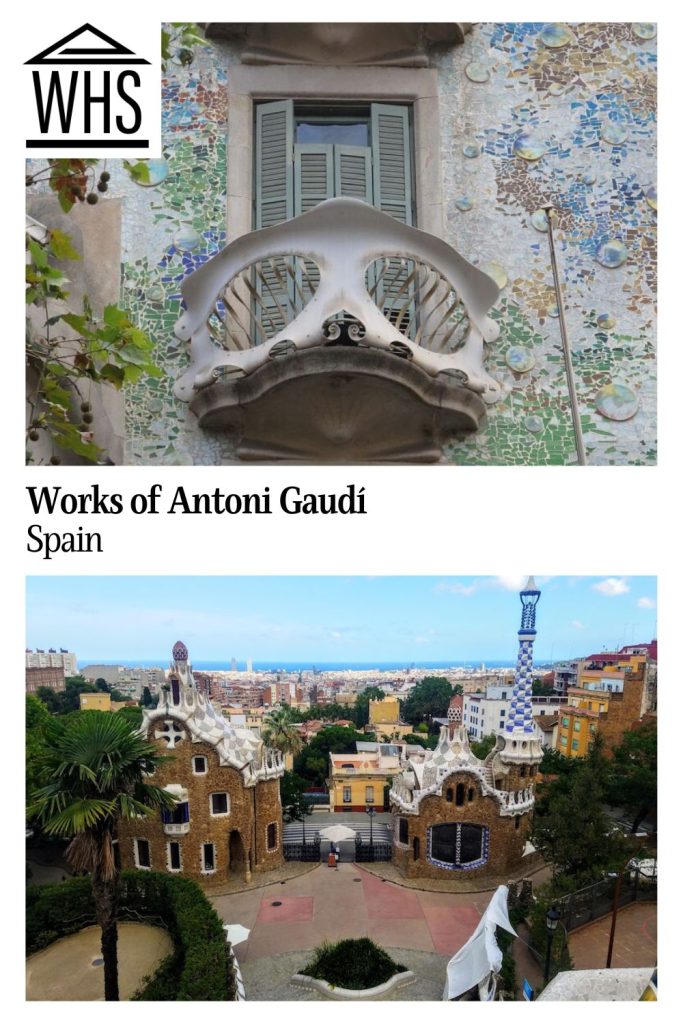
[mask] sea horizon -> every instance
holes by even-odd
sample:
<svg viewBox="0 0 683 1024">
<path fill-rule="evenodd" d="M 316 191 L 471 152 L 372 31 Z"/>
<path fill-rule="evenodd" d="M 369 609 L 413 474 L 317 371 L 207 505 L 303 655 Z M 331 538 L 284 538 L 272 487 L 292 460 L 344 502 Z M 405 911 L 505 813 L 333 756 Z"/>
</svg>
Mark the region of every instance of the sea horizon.
<svg viewBox="0 0 683 1024">
<path fill-rule="evenodd" d="M 481 669 L 482 665 L 487 669 L 514 669 L 514 661 L 494 659 L 424 661 L 418 662 L 392 661 L 315 661 L 304 659 L 281 661 L 253 661 L 252 669 L 256 672 L 284 672 L 289 673 L 315 670 L 319 672 L 363 671 L 396 672 L 427 670 Z M 95 665 L 117 665 L 127 668 L 143 668 L 168 667 L 168 658 L 158 659 L 122 659 L 78 658 L 78 666 Z M 247 664 L 245 660 L 236 659 L 236 669 L 232 668 L 230 662 L 219 660 L 204 660 L 200 659 L 191 661 L 193 669 L 200 671 L 216 672 L 221 671 L 247 671 Z M 544 662 L 538 662 L 536 666 L 542 666 Z"/>
</svg>

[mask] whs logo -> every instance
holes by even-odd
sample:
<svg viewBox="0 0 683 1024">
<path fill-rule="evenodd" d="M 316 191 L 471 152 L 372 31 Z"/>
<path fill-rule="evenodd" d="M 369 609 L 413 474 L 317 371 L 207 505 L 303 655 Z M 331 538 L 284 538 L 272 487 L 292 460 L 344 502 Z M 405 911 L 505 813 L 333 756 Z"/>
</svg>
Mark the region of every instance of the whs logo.
<svg viewBox="0 0 683 1024">
<path fill-rule="evenodd" d="M 29 112 L 30 136 L 26 141 L 27 150 L 42 150 L 51 156 L 68 155 L 76 149 L 79 156 L 115 156 L 123 150 L 126 154 L 146 157 L 158 155 L 160 100 L 158 67 L 92 25 L 87 23 L 45 49 L 25 63 L 31 70 L 32 96 Z"/>
</svg>

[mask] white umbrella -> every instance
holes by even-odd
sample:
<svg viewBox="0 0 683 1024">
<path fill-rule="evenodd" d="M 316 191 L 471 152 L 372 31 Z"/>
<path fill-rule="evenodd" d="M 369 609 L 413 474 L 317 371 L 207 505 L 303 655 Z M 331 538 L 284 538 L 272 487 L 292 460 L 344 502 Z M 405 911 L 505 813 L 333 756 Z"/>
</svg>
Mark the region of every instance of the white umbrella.
<svg viewBox="0 0 683 1024">
<path fill-rule="evenodd" d="M 355 838 L 356 834 L 355 830 L 342 825 L 332 825 L 318 831 L 321 838 L 334 842 L 340 842 L 346 840 Z"/>
<path fill-rule="evenodd" d="M 224 924 L 223 927 L 226 934 L 226 938 L 233 946 L 246 940 L 250 934 L 250 930 L 240 924 Z"/>
</svg>

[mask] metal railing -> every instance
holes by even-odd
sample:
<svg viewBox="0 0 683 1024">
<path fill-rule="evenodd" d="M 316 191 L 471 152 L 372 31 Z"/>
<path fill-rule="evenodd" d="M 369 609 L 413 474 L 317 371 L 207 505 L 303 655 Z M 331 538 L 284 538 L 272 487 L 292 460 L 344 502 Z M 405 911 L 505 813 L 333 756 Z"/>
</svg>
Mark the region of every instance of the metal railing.
<svg viewBox="0 0 683 1024">
<path fill-rule="evenodd" d="M 290 861 L 317 862 L 321 861 L 321 846 L 320 839 L 306 843 L 283 843 L 283 851 L 285 860 Z"/>
<path fill-rule="evenodd" d="M 562 916 L 562 920 L 567 930 L 571 931 L 589 922 L 608 915 L 612 912 L 617 877 L 605 877 L 596 883 L 556 900 L 555 905 Z M 637 901 L 657 901 L 657 878 L 646 875 L 634 866 L 625 873 L 621 885 L 617 906 L 621 908 Z"/>
</svg>

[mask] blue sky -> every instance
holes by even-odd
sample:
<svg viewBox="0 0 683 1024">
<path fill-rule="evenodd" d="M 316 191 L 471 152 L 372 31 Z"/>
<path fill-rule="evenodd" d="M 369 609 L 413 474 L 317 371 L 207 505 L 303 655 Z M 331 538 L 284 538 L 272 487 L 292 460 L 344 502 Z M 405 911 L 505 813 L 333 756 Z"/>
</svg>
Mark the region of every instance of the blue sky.
<svg viewBox="0 0 683 1024">
<path fill-rule="evenodd" d="M 27 648 L 63 647 L 76 652 L 80 662 L 154 660 L 166 665 L 173 642 L 182 638 L 196 662 L 253 659 L 257 661 L 389 661 L 454 663 L 475 660 L 514 660 L 521 605 L 517 593 L 525 577 L 264 577 L 127 577 L 54 577 L 27 577 Z M 536 660 L 562 659 L 656 637 L 656 580 L 652 577 L 535 577 L 542 592 L 537 611 Z"/>
</svg>

